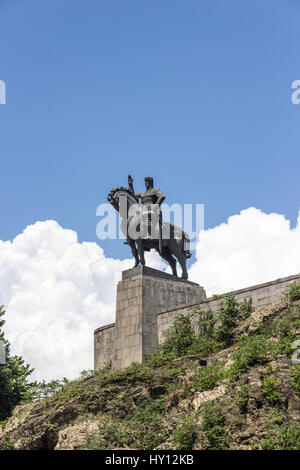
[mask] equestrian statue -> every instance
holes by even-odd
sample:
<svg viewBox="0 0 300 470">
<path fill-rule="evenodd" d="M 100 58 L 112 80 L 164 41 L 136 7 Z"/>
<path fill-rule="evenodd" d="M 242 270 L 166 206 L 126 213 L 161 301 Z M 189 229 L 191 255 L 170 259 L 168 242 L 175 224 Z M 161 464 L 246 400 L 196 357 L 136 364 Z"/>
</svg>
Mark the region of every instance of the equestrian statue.
<svg viewBox="0 0 300 470">
<path fill-rule="evenodd" d="M 182 269 L 182 278 L 187 280 L 188 276 L 186 265 L 186 259 L 192 257 L 189 249 L 190 241 L 189 236 L 179 227 L 162 219 L 161 205 L 165 199 L 165 195 L 157 188 L 153 187 L 153 177 L 145 177 L 145 181 L 146 191 L 138 193 L 134 192 L 132 176 L 128 175 L 128 188 L 123 187 L 113 188 L 108 195 L 108 200 L 119 213 L 121 218 L 121 229 L 126 238 L 125 244 L 129 245 L 135 260 L 135 266 L 141 265 L 145 265 L 144 252 L 152 249 L 156 249 L 162 258 L 168 262 L 171 268 L 173 276 L 177 276 L 176 257 Z"/>
</svg>

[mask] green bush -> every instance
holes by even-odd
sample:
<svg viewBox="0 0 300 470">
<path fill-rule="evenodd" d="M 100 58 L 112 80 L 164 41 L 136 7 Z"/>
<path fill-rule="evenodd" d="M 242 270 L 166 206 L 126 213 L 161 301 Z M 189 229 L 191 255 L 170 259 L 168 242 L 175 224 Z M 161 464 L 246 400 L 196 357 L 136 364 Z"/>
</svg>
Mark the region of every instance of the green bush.
<svg viewBox="0 0 300 470">
<path fill-rule="evenodd" d="M 241 388 L 236 394 L 235 396 L 236 402 L 238 406 L 242 412 L 245 412 L 248 402 L 249 396 L 249 385 L 245 385 L 241 387 Z"/>
<path fill-rule="evenodd" d="M 267 429 L 269 433 L 270 431 L 274 430 L 274 425 L 282 424 L 284 420 L 284 414 L 285 416 L 284 410 L 282 407 L 277 404 L 273 406 L 271 405 L 268 410 L 268 414 L 269 420 L 266 421 L 264 425 L 265 429 Z"/>
<path fill-rule="evenodd" d="M 230 367 L 228 372 L 228 376 L 234 380 L 240 373 L 244 373 L 251 367 L 256 364 L 264 364 L 269 361 L 269 356 L 272 351 L 272 345 L 269 344 L 264 337 L 260 336 L 252 336 L 254 337 L 247 338 L 240 343 L 239 348 L 233 355 L 234 363 Z"/>
<path fill-rule="evenodd" d="M 228 346 L 232 344 L 234 336 L 234 329 L 240 316 L 239 305 L 235 298 L 234 294 L 229 294 L 224 296 L 220 303 L 220 307 L 218 315 L 221 325 L 216 329 L 214 334 L 216 339 L 221 342 L 226 346 Z"/>
<path fill-rule="evenodd" d="M 278 339 L 278 342 L 274 352 L 277 354 L 286 354 L 289 358 L 293 352 L 292 343 L 296 339 L 296 335 L 292 329 L 289 321 L 285 317 L 278 322 L 275 331 L 275 335 Z"/>
<path fill-rule="evenodd" d="M 8 433 L 4 433 L 1 437 L 1 450 L 12 450 L 14 449 L 14 445 L 9 436 Z"/>
<path fill-rule="evenodd" d="M 148 398 L 140 405 L 131 411 L 126 417 L 122 419 L 109 416 L 103 416 L 99 426 L 99 434 L 96 436 L 88 436 L 86 439 L 86 448 L 93 450 L 103 450 L 120 448 L 124 449 L 128 448 L 144 450 L 150 450 L 157 446 L 168 438 L 169 434 L 166 428 L 162 423 L 164 410 L 163 405 L 159 400 L 155 400 Z"/>
<path fill-rule="evenodd" d="M 161 352 L 166 353 L 174 353 L 178 356 L 185 354 L 187 350 L 195 340 L 196 337 L 192 321 L 193 314 L 189 314 L 185 315 L 181 315 L 176 318 L 167 333 L 165 342 L 161 346 Z"/>
<path fill-rule="evenodd" d="M 287 286 L 283 294 L 282 299 L 283 300 L 290 302 L 300 300 L 300 283 L 296 282 L 293 282 Z"/>
<path fill-rule="evenodd" d="M 215 352 L 219 351 L 222 347 L 220 343 L 213 339 L 204 339 L 199 336 L 198 336 L 188 349 L 187 352 L 188 355 L 209 356 Z"/>
<path fill-rule="evenodd" d="M 269 375 L 273 373 L 273 368 L 271 364 L 267 364 L 267 366 L 265 368 L 265 372 L 268 376 Z"/>
<path fill-rule="evenodd" d="M 166 333 L 164 342 L 158 347 L 154 353 L 146 355 L 146 363 L 153 367 L 159 367 L 167 364 L 174 359 L 187 355 L 203 355 L 208 356 L 224 347 L 232 344 L 234 339 L 234 330 L 238 321 L 247 318 L 251 312 L 252 302 L 251 298 L 240 303 L 236 301 L 233 294 L 229 294 L 224 296 L 217 296 L 219 303 L 219 312 L 213 312 L 211 309 L 207 310 L 202 310 L 200 306 L 192 307 L 187 315 L 181 315 L 176 318 L 172 325 Z M 220 324 L 216 328 L 216 322 Z"/>
<path fill-rule="evenodd" d="M 252 298 L 250 297 L 249 299 L 245 299 L 244 301 L 239 303 L 239 317 L 243 320 L 244 320 L 250 316 L 252 311 Z"/>
<path fill-rule="evenodd" d="M 300 394 L 300 366 L 298 365 L 294 365 L 296 366 L 292 366 L 291 379 L 291 383 L 292 387 L 299 396 Z"/>
<path fill-rule="evenodd" d="M 153 380 L 154 374 L 153 370 L 150 369 L 147 364 L 142 364 L 134 362 L 131 365 L 124 369 L 120 369 L 111 371 L 108 370 L 107 373 L 99 377 L 99 382 L 102 386 L 111 383 L 117 383 L 123 382 L 128 383 L 141 382 L 139 381 L 146 382 Z"/>
<path fill-rule="evenodd" d="M 177 317 L 165 335 L 165 341 L 160 345 L 156 349 L 153 354 L 147 354 L 145 358 L 147 365 L 151 367 L 159 367 L 170 363 L 175 359 L 186 355 L 190 346 L 194 343 L 196 336 L 192 322 L 193 315 L 191 313 L 187 315 L 181 315 Z"/>
<path fill-rule="evenodd" d="M 213 389 L 217 384 L 224 376 L 224 372 L 222 364 L 217 364 L 219 363 L 204 367 L 197 369 L 193 376 L 189 385 L 189 388 L 197 388 L 203 391 Z"/>
<path fill-rule="evenodd" d="M 192 311 L 190 314 L 178 316 L 166 334 L 166 338 L 164 342 L 156 348 L 154 353 L 146 355 L 146 364 L 152 367 L 159 367 L 170 363 L 175 359 L 187 355 L 208 355 L 218 349 L 219 345 L 215 340 L 202 337 L 201 333 L 196 334 L 193 321 L 195 315 Z"/>
<path fill-rule="evenodd" d="M 280 392 L 277 387 L 277 386 L 280 382 L 278 378 L 271 376 L 269 376 L 263 379 L 263 387 L 262 392 L 265 397 L 272 405 L 276 405 L 281 403 L 281 399 L 282 397 Z"/>
<path fill-rule="evenodd" d="M 238 418 L 235 418 L 233 422 L 234 424 L 235 425 L 239 427 L 240 427 L 245 424 L 245 418 L 241 417 L 236 417 Z"/>
<path fill-rule="evenodd" d="M 4 319 L 5 311 L 4 307 L 0 305 L 0 339 L 1 343 L 4 343 L 6 352 L 6 363 L 1 365 L 0 366 L 0 421 L 4 420 L 11 415 L 15 406 L 20 404 L 24 398 L 30 398 L 30 388 L 28 378 L 33 371 L 28 364 L 27 366 L 21 356 L 11 356 L 10 351 L 10 346 L 8 342 L 5 338 L 3 328 L 5 321 Z"/>
<path fill-rule="evenodd" d="M 132 431 L 126 424 L 117 419 L 113 419 L 104 415 L 99 426 L 99 435 L 95 436 L 86 436 L 86 444 L 84 448 L 86 447 L 91 450 L 109 450 L 114 448 L 115 446 L 121 448 L 129 446 L 134 442 L 134 439 Z"/>
<path fill-rule="evenodd" d="M 195 426 L 193 422 L 193 417 L 187 416 L 182 421 L 175 429 L 173 433 L 173 446 L 175 450 L 192 450 L 194 442 L 196 437 Z"/>
<path fill-rule="evenodd" d="M 200 437 L 204 448 L 207 448 L 213 450 L 221 450 L 229 448 L 229 436 L 226 430 L 225 422 L 225 418 L 224 414 L 222 410 L 215 401 L 210 401 L 205 404 L 202 413 L 202 430 L 203 432 Z"/>
<path fill-rule="evenodd" d="M 197 327 L 198 336 L 204 339 L 212 339 L 214 332 L 214 327 L 217 320 L 216 315 L 211 309 L 207 310 L 202 310 L 199 305 L 191 309 L 195 318 L 196 327 Z"/>
<path fill-rule="evenodd" d="M 63 390 L 63 388 L 70 382 L 66 377 L 61 380 L 52 380 L 47 383 L 44 379 L 40 382 L 37 381 L 29 383 L 29 387 L 27 391 L 23 396 L 22 403 L 27 403 L 33 401 L 37 401 L 44 400 L 50 397 Z"/>
<path fill-rule="evenodd" d="M 146 399 L 134 412 L 132 417 L 129 418 L 130 424 L 134 432 L 135 438 L 134 447 L 140 449 L 152 449 L 165 440 L 166 440 L 169 434 L 164 425 L 163 424 L 163 419 L 164 405 L 160 400 Z"/>
<path fill-rule="evenodd" d="M 252 298 L 247 299 L 242 302 L 238 302 L 235 298 L 234 294 L 228 294 L 224 296 L 220 302 L 219 307 L 218 318 L 221 324 L 216 328 L 214 332 L 214 336 L 218 341 L 223 342 L 225 346 L 229 346 L 233 343 L 234 337 L 234 330 L 237 325 L 237 321 L 243 320 L 249 317 L 251 313 L 252 309 Z"/>
<path fill-rule="evenodd" d="M 280 425 L 277 429 L 276 435 L 267 438 L 262 441 L 262 446 L 263 450 L 300 450 L 300 423 L 293 423 L 287 423 Z"/>
<path fill-rule="evenodd" d="M 155 367 L 160 367 L 166 364 L 171 364 L 173 360 L 177 357 L 175 353 L 171 352 L 167 353 L 165 353 L 162 349 L 159 345 L 153 353 L 146 353 L 145 356 L 145 363 L 147 366 L 157 368 Z"/>
</svg>

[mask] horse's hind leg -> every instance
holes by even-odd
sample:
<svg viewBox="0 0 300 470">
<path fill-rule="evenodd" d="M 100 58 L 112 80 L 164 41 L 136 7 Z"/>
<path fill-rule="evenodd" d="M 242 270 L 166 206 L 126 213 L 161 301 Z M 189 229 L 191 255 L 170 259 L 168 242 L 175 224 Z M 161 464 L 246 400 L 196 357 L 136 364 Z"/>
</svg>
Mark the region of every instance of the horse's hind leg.
<svg viewBox="0 0 300 470">
<path fill-rule="evenodd" d="M 133 255 L 135 259 L 135 263 L 134 267 L 138 266 L 140 261 L 139 258 L 138 251 L 136 247 L 135 241 L 131 239 L 128 238 L 127 241 L 131 249 Z"/>
<path fill-rule="evenodd" d="M 137 240 L 138 252 L 141 265 L 143 265 L 144 267 L 145 263 L 144 253 L 143 240 L 141 239 L 139 239 Z"/>
<path fill-rule="evenodd" d="M 169 264 L 172 270 L 172 274 L 175 276 L 177 276 L 176 259 L 175 259 L 167 248 L 163 248 L 162 253 L 160 254 L 162 258 L 166 260 Z M 157 251 L 159 252 L 158 248 Z"/>
<path fill-rule="evenodd" d="M 184 279 L 188 279 L 188 276 L 186 264 L 186 257 L 184 253 L 182 252 L 181 254 L 177 256 L 178 260 L 179 264 L 180 263 L 182 270 L 182 276 L 180 276 Z"/>
</svg>

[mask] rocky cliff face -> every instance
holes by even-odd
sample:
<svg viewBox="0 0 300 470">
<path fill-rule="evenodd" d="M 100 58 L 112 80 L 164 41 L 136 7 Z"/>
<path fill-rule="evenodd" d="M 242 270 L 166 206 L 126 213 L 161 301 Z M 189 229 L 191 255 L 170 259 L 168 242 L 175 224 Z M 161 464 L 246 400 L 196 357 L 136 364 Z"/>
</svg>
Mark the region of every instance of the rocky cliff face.
<svg viewBox="0 0 300 470">
<path fill-rule="evenodd" d="M 209 356 L 207 367 L 199 367 L 198 363 L 200 351 L 182 356 L 157 354 L 144 365 L 135 364 L 123 370 L 113 371 L 106 367 L 90 378 L 71 382 L 60 392 L 46 400 L 17 407 L 12 417 L 0 427 L 0 449 L 206 449 L 300 449 L 300 417 L 299 396 L 300 390 L 299 367 L 292 364 L 293 343 L 300 334 L 300 301 L 279 303 L 252 314 L 236 326 L 234 343 L 225 349 L 216 344 Z"/>
</svg>

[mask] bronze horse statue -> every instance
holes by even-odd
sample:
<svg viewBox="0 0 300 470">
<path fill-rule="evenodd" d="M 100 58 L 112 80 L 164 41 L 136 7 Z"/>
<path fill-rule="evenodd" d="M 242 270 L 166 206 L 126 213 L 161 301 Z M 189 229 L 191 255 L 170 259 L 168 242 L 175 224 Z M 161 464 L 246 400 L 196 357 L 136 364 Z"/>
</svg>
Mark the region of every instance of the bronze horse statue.
<svg viewBox="0 0 300 470">
<path fill-rule="evenodd" d="M 158 215 L 157 219 L 158 223 L 152 223 L 155 218 L 155 205 L 153 211 L 148 208 L 144 208 L 144 204 L 139 204 L 139 200 L 131 189 L 120 187 L 111 190 L 107 199 L 120 214 L 121 218 L 121 229 L 126 238 L 126 242 L 130 247 L 135 260 L 135 266 L 140 264 L 145 265 L 144 251 L 149 251 L 152 249 L 156 249 L 162 258 L 168 262 L 172 270 L 172 275 L 177 276 L 176 257 L 182 269 L 182 278 L 187 280 L 188 276 L 186 265 L 186 259 L 192 257 L 189 248 L 190 240 L 188 235 L 179 227 L 174 224 L 163 221 Z M 131 236 L 133 232 L 136 236 Z"/>
</svg>

